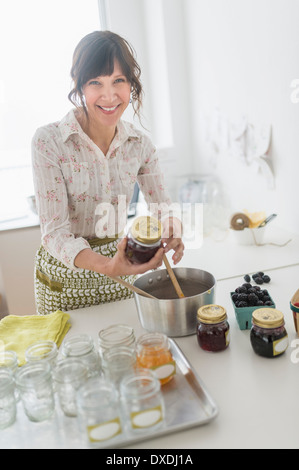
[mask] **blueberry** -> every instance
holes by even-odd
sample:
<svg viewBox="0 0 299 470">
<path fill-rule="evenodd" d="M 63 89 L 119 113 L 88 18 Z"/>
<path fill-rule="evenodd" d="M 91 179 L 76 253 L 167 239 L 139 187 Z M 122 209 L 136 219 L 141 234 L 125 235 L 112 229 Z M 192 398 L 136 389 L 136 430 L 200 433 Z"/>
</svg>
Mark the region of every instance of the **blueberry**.
<svg viewBox="0 0 299 470">
<path fill-rule="evenodd" d="M 268 275 L 264 275 L 262 278 L 265 283 L 269 283 L 271 279 L 270 278 Z"/>
<path fill-rule="evenodd" d="M 247 300 L 247 296 L 248 298 L 247 294 L 243 293 L 239 293 L 241 294 L 238 294 L 238 301 L 244 301 L 246 302 Z"/>
<path fill-rule="evenodd" d="M 248 306 L 248 303 L 244 301 L 240 301 L 239 303 L 238 301 L 238 306 L 239 308 L 243 308 Z"/>
<path fill-rule="evenodd" d="M 244 282 L 243 287 L 246 287 L 246 289 L 249 289 L 253 286 L 249 283 L 245 283 Z"/>
<path fill-rule="evenodd" d="M 261 277 L 257 277 L 256 279 L 255 277 L 255 281 L 256 283 L 261 285 L 261 283 L 262 285 L 264 281 L 263 280 Z"/>
<path fill-rule="evenodd" d="M 249 275 L 247 273 L 244 277 L 244 279 L 248 284 L 251 280 L 251 279 Z"/>
<path fill-rule="evenodd" d="M 248 295 L 248 300 L 249 304 L 253 306 L 257 304 L 255 303 L 257 303 L 259 299 L 256 295 L 251 293 L 251 294 Z"/>
<path fill-rule="evenodd" d="M 246 287 L 242 285 L 242 286 L 239 287 L 238 293 L 247 293 L 247 288 Z"/>
</svg>

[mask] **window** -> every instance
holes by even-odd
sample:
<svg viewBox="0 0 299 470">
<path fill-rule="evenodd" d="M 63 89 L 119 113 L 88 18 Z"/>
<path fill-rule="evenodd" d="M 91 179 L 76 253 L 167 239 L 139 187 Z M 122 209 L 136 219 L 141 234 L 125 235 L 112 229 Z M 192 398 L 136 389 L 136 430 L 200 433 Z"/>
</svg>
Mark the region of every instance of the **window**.
<svg viewBox="0 0 299 470">
<path fill-rule="evenodd" d="M 73 51 L 81 38 L 90 32 L 100 29 L 100 20 L 98 0 L 16 0 L 1 2 L 0 11 L 0 180 L 0 221 L 21 217 L 28 211 L 27 197 L 33 194 L 33 188 L 31 168 L 31 140 L 36 129 L 45 124 L 61 119 L 72 106 L 67 97 L 71 86 L 70 71 Z"/>
</svg>

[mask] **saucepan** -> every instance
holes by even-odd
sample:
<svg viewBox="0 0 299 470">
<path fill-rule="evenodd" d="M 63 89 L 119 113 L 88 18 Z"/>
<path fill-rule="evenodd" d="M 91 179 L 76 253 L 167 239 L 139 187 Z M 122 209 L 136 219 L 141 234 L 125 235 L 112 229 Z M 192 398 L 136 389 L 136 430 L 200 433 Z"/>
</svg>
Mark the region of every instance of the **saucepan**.
<svg viewBox="0 0 299 470">
<path fill-rule="evenodd" d="M 196 333 L 197 317 L 197 311 L 200 306 L 214 303 L 216 285 L 216 281 L 213 275 L 206 271 L 194 268 L 188 268 L 182 267 L 178 268 L 172 268 L 185 296 L 179 299 L 166 269 L 160 269 L 145 274 L 141 276 L 134 282 L 134 286 L 154 296 L 156 298 L 150 298 L 135 292 L 134 296 L 140 323 L 144 329 L 150 332 L 160 332 L 170 337 L 178 337 L 191 335 Z"/>
</svg>

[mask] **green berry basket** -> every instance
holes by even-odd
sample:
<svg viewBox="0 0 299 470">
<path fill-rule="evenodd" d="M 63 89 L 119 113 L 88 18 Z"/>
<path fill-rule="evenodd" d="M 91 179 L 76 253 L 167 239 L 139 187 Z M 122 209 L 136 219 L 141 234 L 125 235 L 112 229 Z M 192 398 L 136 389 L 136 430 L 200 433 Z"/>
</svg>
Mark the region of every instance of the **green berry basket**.
<svg viewBox="0 0 299 470">
<path fill-rule="evenodd" d="M 266 308 L 263 306 L 238 307 L 236 307 L 232 298 L 232 295 L 236 292 L 231 292 L 230 294 L 232 303 L 235 311 L 235 315 L 240 329 L 242 330 L 251 329 L 252 323 L 252 312 L 260 308 Z M 272 300 L 272 305 L 267 305 L 266 307 L 269 308 L 276 308 L 276 306 L 273 300 L 270 295 L 269 295 L 271 302 Z"/>
</svg>

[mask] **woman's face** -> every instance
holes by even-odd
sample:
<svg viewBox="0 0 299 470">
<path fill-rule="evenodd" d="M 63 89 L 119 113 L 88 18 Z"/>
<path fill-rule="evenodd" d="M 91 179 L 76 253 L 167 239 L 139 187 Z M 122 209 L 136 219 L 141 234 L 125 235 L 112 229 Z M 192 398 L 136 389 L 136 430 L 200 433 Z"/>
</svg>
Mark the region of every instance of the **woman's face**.
<svg viewBox="0 0 299 470">
<path fill-rule="evenodd" d="M 131 84 L 123 73 L 117 60 L 116 62 L 115 60 L 113 74 L 109 76 L 101 76 L 88 80 L 83 87 L 83 93 L 85 97 L 85 101 L 89 117 L 93 124 L 99 127 L 115 127 L 128 105 L 130 101 Z"/>
</svg>

